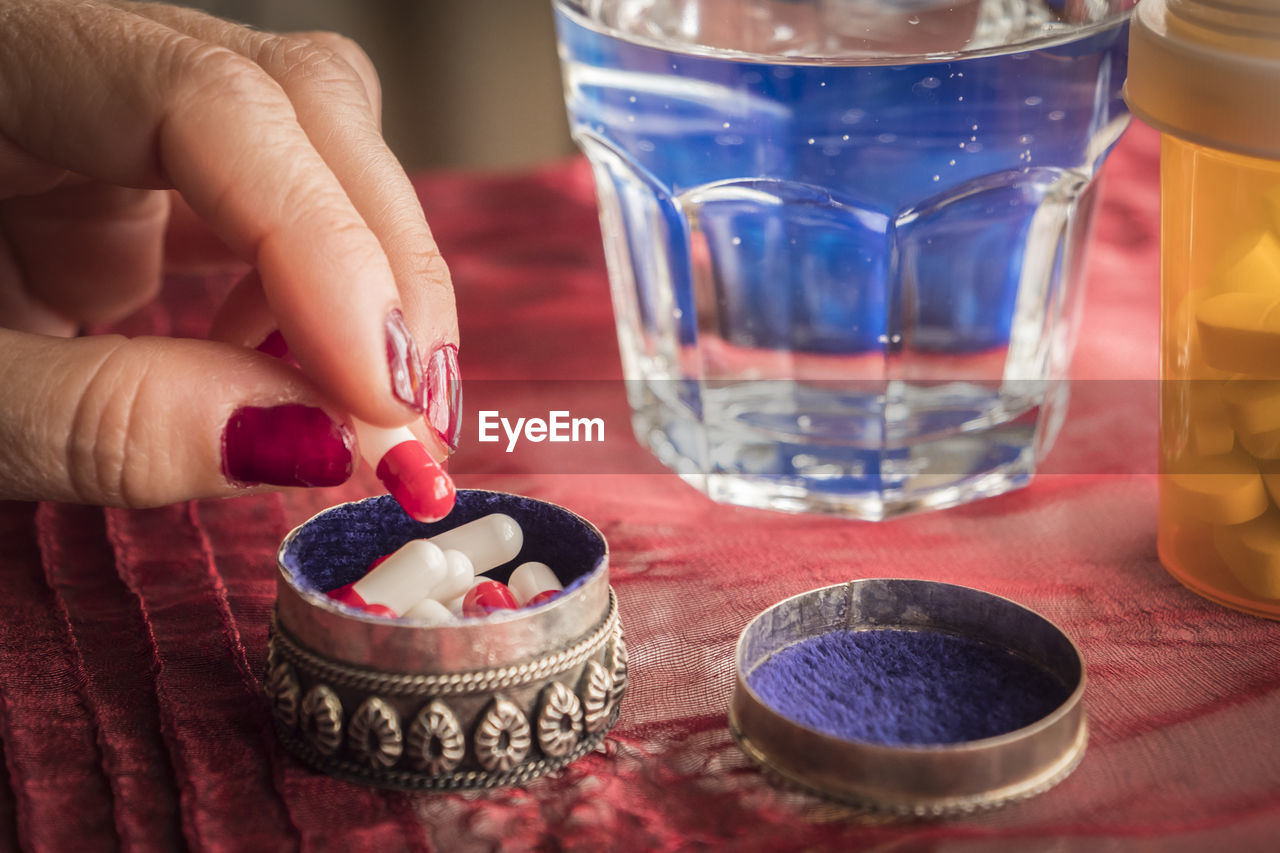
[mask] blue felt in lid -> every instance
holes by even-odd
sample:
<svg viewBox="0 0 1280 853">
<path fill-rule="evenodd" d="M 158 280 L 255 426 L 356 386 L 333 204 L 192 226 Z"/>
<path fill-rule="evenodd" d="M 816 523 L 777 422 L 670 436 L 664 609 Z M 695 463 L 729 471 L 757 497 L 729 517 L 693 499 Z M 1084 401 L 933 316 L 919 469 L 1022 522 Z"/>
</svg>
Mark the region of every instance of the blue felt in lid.
<svg viewBox="0 0 1280 853">
<path fill-rule="evenodd" d="M 1078 650 L 1060 629 L 1037 614 L 1007 599 L 961 586 L 917 580 L 867 579 L 799 594 L 764 611 L 742 632 L 737 649 L 738 677 L 730 708 L 730 727 L 745 752 L 757 762 L 786 779 L 825 797 L 899 813 L 930 815 L 969 811 L 1036 794 L 1064 778 L 1081 759 L 1088 736 L 1083 706 L 1084 666 Z"/>
</svg>

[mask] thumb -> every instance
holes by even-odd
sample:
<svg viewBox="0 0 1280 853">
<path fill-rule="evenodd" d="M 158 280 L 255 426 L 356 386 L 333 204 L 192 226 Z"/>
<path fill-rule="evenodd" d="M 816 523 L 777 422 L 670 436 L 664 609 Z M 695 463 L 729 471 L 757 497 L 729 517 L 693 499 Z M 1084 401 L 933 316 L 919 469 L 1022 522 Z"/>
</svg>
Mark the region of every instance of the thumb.
<svg viewBox="0 0 1280 853">
<path fill-rule="evenodd" d="M 324 400 L 298 371 L 268 356 L 223 343 L 182 339 L 98 336 L 66 340 L 0 329 L 0 388 L 6 389 L 0 408 L 0 498 L 62 501 L 136 507 L 160 505 L 193 498 L 234 495 L 258 486 L 328 486 L 344 482 L 354 470 L 355 439 L 349 424 L 327 413 Z"/>
</svg>

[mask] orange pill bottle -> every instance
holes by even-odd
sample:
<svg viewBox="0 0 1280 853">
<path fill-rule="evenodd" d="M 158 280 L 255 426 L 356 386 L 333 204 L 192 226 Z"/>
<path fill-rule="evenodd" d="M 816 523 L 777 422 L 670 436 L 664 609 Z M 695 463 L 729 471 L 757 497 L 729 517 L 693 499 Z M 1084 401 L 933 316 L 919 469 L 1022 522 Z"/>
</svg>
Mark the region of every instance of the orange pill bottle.
<svg viewBox="0 0 1280 853">
<path fill-rule="evenodd" d="M 1132 20 L 1127 99 L 1134 114 L 1162 132 L 1161 387 L 1158 549 L 1163 566 L 1187 587 L 1224 605 L 1280 620 L 1280 0 L 1142 0 Z"/>
</svg>

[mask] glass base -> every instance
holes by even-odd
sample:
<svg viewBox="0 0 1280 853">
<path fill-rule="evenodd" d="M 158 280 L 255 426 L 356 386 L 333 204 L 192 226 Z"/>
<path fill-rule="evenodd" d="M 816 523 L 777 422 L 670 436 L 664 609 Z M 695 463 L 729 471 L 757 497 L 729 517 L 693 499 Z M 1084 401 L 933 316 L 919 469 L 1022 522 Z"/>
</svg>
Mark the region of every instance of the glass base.
<svg viewBox="0 0 1280 853">
<path fill-rule="evenodd" d="M 644 393 L 633 410 L 632 425 L 638 440 L 684 480 L 717 502 L 779 511 L 823 513 L 863 520 L 883 520 L 924 510 L 943 509 L 1021 488 L 1031 482 L 1038 448 L 1047 444 L 1038 429 L 1043 406 L 1013 421 L 894 447 L 863 447 L 835 443 L 801 442 L 732 432 L 691 416 L 683 407 L 666 405 L 657 396 Z"/>
</svg>

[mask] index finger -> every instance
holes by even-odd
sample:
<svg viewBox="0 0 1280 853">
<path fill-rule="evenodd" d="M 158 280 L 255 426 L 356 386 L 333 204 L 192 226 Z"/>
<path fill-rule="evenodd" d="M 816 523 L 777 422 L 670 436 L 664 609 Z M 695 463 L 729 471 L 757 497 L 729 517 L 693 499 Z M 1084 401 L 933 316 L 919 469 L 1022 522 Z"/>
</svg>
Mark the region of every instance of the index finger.
<svg viewBox="0 0 1280 853">
<path fill-rule="evenodd" d="M 406 423 L 425 410 L 422 358 L 416 341 L 404 321 L 399 293 L 385 250 L 301 126 L 288 94 L 256 63 L 234 51 L 183 34 L 157 22 L 118 8 L 87 3 L 33 3 L 15 5 L 0 36 L 0 75 L 9 96 L 0 103 L 0 130 L 25 150 L 66 169 L 128 186 L 174 187 L 234 251 L 260 271 L 270 306 L 303 369 L 355 417 L 386 426 Z"/>
</svg>

